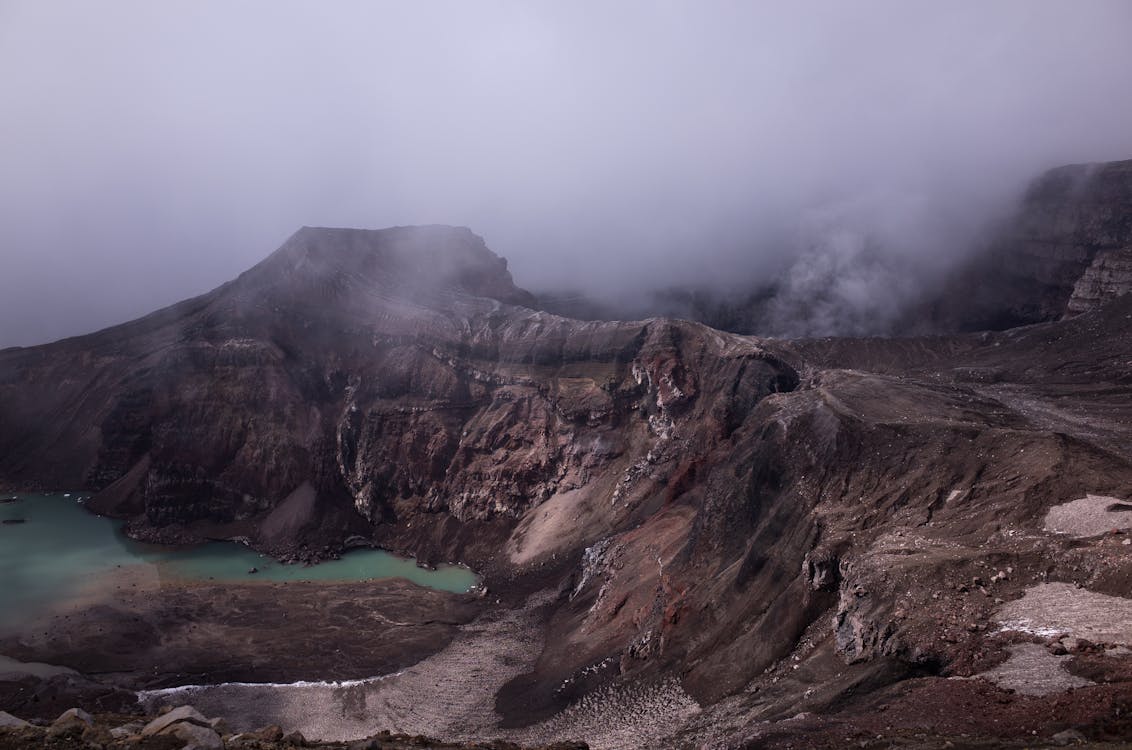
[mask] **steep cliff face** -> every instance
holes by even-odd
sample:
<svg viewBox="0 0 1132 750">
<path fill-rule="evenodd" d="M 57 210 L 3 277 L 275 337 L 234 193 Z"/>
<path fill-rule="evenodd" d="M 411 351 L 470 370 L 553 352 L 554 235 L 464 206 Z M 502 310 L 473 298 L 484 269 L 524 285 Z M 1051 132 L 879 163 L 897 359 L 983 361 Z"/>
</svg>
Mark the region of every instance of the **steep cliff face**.
<svg viewBox="0 0 1132 750">
<path fill-rule="evenodd" d="M 125 326 L 39 348 L 0 354 L 4 430 L 0 469 L 7 482 L 100 489 L 93 507 L 131 518 L 134 534 L 155 538 L 245 536 L 262 548 L 280 551 L 338 543 L 353 533 L 413 546 L 429 559 L 441 554 L 483 560 L 525 512 L 550 498 L 581 490 L 606 502 L 617 489 L 615 477 L 661 454 L 680 419 L 699 452 L 713 435 L 727 435 L 743 420 L 741 410 L 768 393 L 791 388 L 798 380 L 792 368 L 756 346 L 739 344 L 700 326 L 671 322 L 579 323 L 511 304 L 531 301 L 514 285 L 504 263 L 467 230 L 434 227 L 377 231 L 303 229 L 260 265 L 212 293 Z"/>
<path fill-rule="evenodd" d="M 938 313 L 943 325 L 965 329 L 1001 328 L 1057 319 L 1089 310 L 1129 289 L 1132 279 L 1125 257 L 1132 240 L 1132 160 L 1097 164 L 1066 165 L 1046 172 L 1029 187 L 1014 218 L 1008 222 L 986 256 L 980 258 L 947 293 Z"/>
<path fill-rule="evenodd" d="M 1096 308 L 1118 297 L 1132 292 L 1132 246 L 1120 249 L 1111 249 L 1099 251 L 1074 285 L 1073 292 L 1067 304 L 1066 310 L 1069 315 L 1079 314 Z"/>
<path fill-rule="evenodd" d="M 534 667 L 499 690 L 496 707 L 511 723 L 531 722 L 606 688 L 669 680 L 691 701 L 722 706 L 746 723 L 831 704 L 864 680 L 879 685 L 915 671 L 969 674 L 992 647 L 977 639 L 996 604 L 990 593 L 957 601 L 948 587 L 986 575 L 987 566 L 1010 567 L 1013 582 L 994 589 L 1001 598 L 1020 595 L 1023 584 L 1057 577 L 1113 589 L 1128 566 L 1078 574 L 1081 552 L 1042 531 L 1046 510 L 1091 493 L 1126 498 L 1132 483 L 1132 298 L 1125 297 L 1066 321 L 998 334 L 895 340 L 767 341 L 678 321 L 582 322 L 531 309 L 500 260 L 467 230 L 431 226 L 377 231 L 304 229 L 257 267 L 213 292 L 121 327 L 45 346 L 0 352 L 0 475 L 7 485 L 87 486 L 98 491 L 93 506 L 129 518 L 133 534 L 158 539 L 247 537 L 258 549 L 317 557 L 359 537 L 430 559 L 473 563 L 500 599 L 549 589 L 543 645 Z M 800 684 L 791 664 L 814 681 Z"/>
<path fill-rule="evenodd" d="M 281 549 L 307 540 L 325 542 L 366 528 L 343 470 L 339 429 L 359 387 L 383 388 L 395 393 L 443 391 L 449 398 L 462 398 L 459 385 L 444 380 L 444 368 L 421 365 L 429 344 L 448 345 L 461 340 L 463 321 L 451 311 L 466 296 L 485 310 L 500 303 L 473 294 L 490 294 L 504 300 L 526 301 L 527 295 L 513 285 L 505 264 L 468 231 L 433 227 L 371 232 L 303 229 L 260 265 L 215 291 L 124 326 L 39 348 L 7 350 L 0 355 L 0 392 L 5 428 L 0 447 L 1 472 L 8 481 L 53 486 L 88 486 L 102 491 L 94 507 L 130 517 L 138 534 L 173 536 L 254 536 L 266 548 Z M 419 344 L 405 344 L 419 334 Z"/>
<path fill-rule="evenodd" d="M 835 233 L 812 246 L 782 274 L 757 279 L 743 291 L 726 292 L 709 288 L 673 288 L 657 291 L 637 308 L 641 313 L 691 319 L 724 330 L 747 334 L 798 337 L 818 335 L 904 335 L 1004 329 L 1053 320 L 1090 310 L 1132 289 L 1132 160 L 1105 163 L 1069 165 L 1047 171 L 1020 192 L 1016 207 L 981 240 L 972 255 L 942 278 L 925 272 L 915 250 L 926 245 L 917 236 L 903 238 L 907 252 L 893 252 L 875 239 L 846 230 L 843 237 Z M 610 311 L 577 294 L 543 299 L 547 307 L 575 317 L 598 317 Z"/>
</svg>

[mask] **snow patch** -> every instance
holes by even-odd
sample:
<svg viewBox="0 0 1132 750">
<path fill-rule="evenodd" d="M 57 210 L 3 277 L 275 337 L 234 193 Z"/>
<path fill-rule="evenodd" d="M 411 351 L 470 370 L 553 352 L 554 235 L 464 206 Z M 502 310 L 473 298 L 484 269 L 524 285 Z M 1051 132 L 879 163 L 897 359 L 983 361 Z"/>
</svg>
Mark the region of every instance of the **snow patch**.
<svg viewBox="0 0 1132 750">
<path fill-rule="evenodd" d="M 1132 527 L 1132 504 L 1114 497 L 1089 494 L 1083 498 L 1050 508 L 1044 520 L 1044 529 L 1048 532 L 1067 535 L 1077 538 L 1086 538 Z"/>
<path fill-rule="evenodd" d="M 1132 599 L 1108 595 L 1079 588 L 1070 583 L 1045 583 L 1028 588 L 1021 599 L 1005 603 L 999 608 L 996 618 L 1003 630 L 1027 633 L 1047 637 L 1066 634 L 1098 643 L 1132 645 Z"/>
</svg>

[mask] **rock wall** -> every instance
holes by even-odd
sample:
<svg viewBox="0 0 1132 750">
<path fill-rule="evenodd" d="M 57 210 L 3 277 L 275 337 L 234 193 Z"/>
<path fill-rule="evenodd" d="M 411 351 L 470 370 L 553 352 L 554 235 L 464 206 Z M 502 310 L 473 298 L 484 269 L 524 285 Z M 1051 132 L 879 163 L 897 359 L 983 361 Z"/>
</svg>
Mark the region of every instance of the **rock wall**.
<svg viewBox="0 0 1132 750">
<path fill-rule="evenodd" d="M 1089 311 L 1118 297 L 1132 292 L 1132 246 L 1116 250 L 1103 250 L 1098 252 L 1090 264 L 1076 282 L 1067 306 L 1067 313 L 1072 315 Z"/>
<path fill-rule="evenodd" d="M 667 321 L 577 322 L 518 305 L 531 298 L 514 285 L 504 263 L 466 229 L 429 227 L 375 231 L 303 229 L 260 265 L 208 295 L 131 324 L 42 347 L 0 352 L 0 476 L 12 484 L 99 489 L 91 507 L 128 518 L 133 535 L 156 540 L 245 537 L 262 550 L 319 556 L 356 534 L 434 559 L 488 560 L 523 515 L 546 500 L 572 492 L 605 497 L 631 488 L 616 478 L 656 463 L 682 423 L 690 459 L 711 450 L 710 437 L 733 432 L 759 397 L 797 384 L 793 369 L 763 349 L 691 324 Z"/>
<path fill-rule="evenodd" d="M 1042 542 L 1041 519 L 1050 506 L 1091 492 L 1120 497 L 1132 486 L 1129 297 L 1065 321 L 995 334 L 894 340 L 763 341 L 681 321 L 582 322 L 531 309 L 501 262 L 468 230 L 435 227 L 377 231 L 303 230 L 263 263 L 212 293 L 118 328 L 41 347 L 0 351 L 0 482 L 99 489 L 93 505 L 128 518 L 133 534 L 155 539 L 247 537 L 257 548 L 285 555 L 321 557 L 356 537 L 433 560 L 467 561 L 484 573 L 494 600 L 505 605 L 543 591 L 543 645 L 534 667 L 499 689 L 495 706 L 502 715 L 531 722 L 610 685 L 676 678 L 697 703 L 713 704 L 737 695 L 810 643 L 840 666 L 889 659 L 920 669 L 952 669 L 974 652 L 964 644 L 984 627 L 993 594 L 1006 586 L 983 569 L 998 564 L 1019 580 L 1072 570 L 1070 554 Z M 417 246 L 429 263 L 413 263 Z"/>
<path fill-rule="evenodd" d="M 1126 290 L 1131 279 L 1125 262 L 1126 250 L 1132 243 L 1132 160 L 1097 164 L 1071 165 L 1052 169 L 1036 180 L 1026 192 L 1016 215 L 1005 226 L 987 254 L 980 257 L 945 290 L 933 313 L 939 328 L 967 330 L 997 329 L 1052 320 L 1086 311 Z"/>
</svg>

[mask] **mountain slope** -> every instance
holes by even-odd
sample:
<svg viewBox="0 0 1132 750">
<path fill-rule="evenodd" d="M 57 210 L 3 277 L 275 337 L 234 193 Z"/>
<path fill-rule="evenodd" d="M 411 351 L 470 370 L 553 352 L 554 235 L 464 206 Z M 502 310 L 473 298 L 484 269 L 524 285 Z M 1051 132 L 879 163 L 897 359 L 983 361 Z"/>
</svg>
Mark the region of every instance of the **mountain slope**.
<svg viewBox="0 0 1132 750">
<path fill-rule="evenodd" d="M 1004 656 L 1010 641 L 991 637 L 998 607 L 1044 582 L 1069 580 L 1108 595 L 1124 595 L 1132 570 L 1120 546 L 1058 537 L 1043 525 L 1047 510 L 1092 495 L 1128 500 L 1132 482 L 1132 302 L 1127 296 L 1074 319 L 1000 333 L 918 339 L 773 341 L 728 334 L 683 321 L 581 322 L 538 311 L 479 238 L 464 229 L 428 227 L 374 231 L 303 229 L 259 266 L 213 292 L 117 328 L 47 346 L 0 351 L 0 480 L 11 486 L 85 486 L 97 490 L 94 507 L 129 518 L 131 533 L 149 539 L 246 538 L 257 548 L 286 556 L 319 557 L 362 539 L 433 560 L 460 560 L 476 567 L 502 608 L 541 590 L 539 656 L 493 696 L 505 727 L 548 719 L 571 737 L 599 696 L 638 685 L 657 685 L 700 714 L 698 725 L 681 712 L 672 728 L 694 738 L 751 734 L 756 722 L 842 706 L 853 691 L 869 692 L 911 675 L 974 674 Z"/>
</svg>

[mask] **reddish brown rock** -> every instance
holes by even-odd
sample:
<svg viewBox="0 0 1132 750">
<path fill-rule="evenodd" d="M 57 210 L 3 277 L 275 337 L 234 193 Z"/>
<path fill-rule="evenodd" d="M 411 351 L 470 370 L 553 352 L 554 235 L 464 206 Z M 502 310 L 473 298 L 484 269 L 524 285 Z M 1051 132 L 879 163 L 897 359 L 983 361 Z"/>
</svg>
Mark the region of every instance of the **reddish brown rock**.
<svg viewBox="0 0 1132 750">
<path fill-rule="evenodd" d="M 492 597 L 506 607 L 539 590 L 554 592 L 539 621 L 543 646 L 534 666 L 499 690 L 494 704 L 507 726 L 530 723 L 598 690 L 668 680 L 708 709 L 722 705 L 749 723 L 830 709 L 854 690 L 870 693 L 911 674 L 973 675 L 998 658 L 1006 644 L 991 633 L 996 605 L 1051 577 L 1114 593 L 1131 579 L 1119 546 L 1063 540 L 1043 531 L 1048 508 L 1093 493 L 1124 498 L 1132 484 L 1132 329 L 1128 296 L 1075 318 L 1003 333 L 918 339 L 773 341 L 733 335 L 683 321 L 581 322 L 534 310 L 498 260 L 467 230 L 435 227 L 377 231 L 302 230 L 262 264 L 208 295 L 92 336 L 0 353 L 0 477 L 11 485 L 89 486 L 100 491 L 91 505 L 130 518 L 131 533 L 154 539 L 246 535 L 259 549 L 301 556 L 323 554 L 356 533 L 428 560 L 464 560 L 485 574 Z"/>
</svg>

